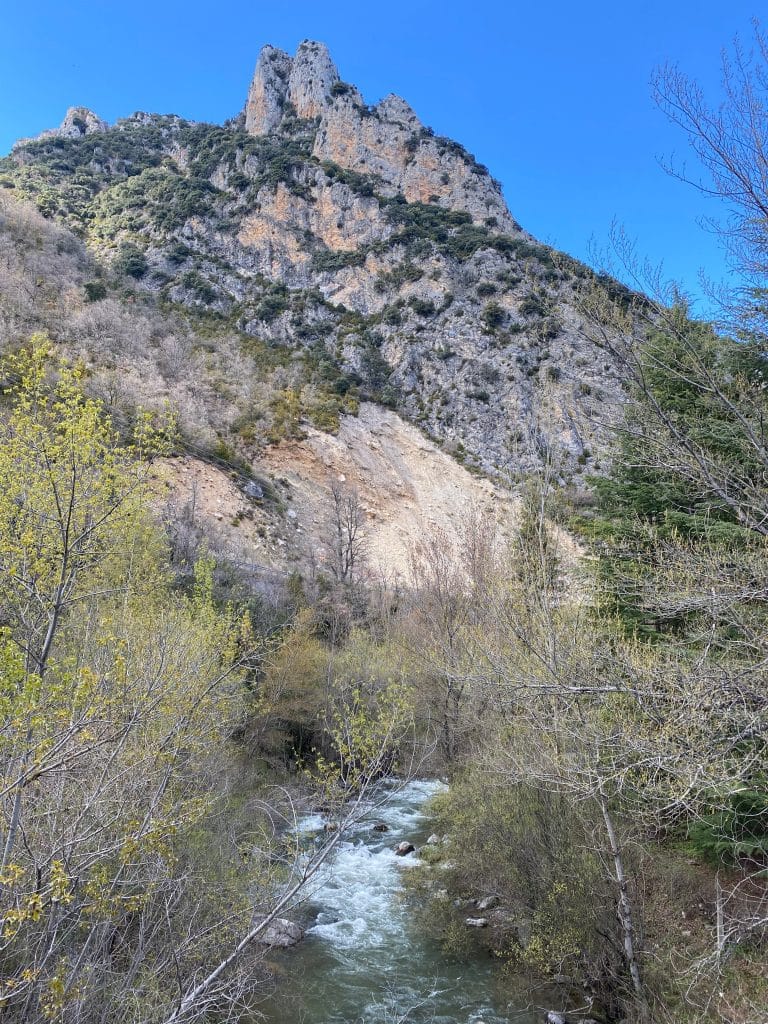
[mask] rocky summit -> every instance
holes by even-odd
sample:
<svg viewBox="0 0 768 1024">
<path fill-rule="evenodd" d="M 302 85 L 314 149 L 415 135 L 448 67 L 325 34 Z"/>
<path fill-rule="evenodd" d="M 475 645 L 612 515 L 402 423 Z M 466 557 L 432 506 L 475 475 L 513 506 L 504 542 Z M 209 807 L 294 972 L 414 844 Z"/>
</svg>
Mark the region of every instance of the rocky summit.
<svg viewBox="0 0 768 1024">
<path fill-rule="evenodd" d="M 585 332 L 578 297 L 585 286 L 602 288 L 609 303 L 627 305 L 627 291 L 525 233 L 507 207 L 499 183 L 464 147 L 424 126 L 406 101 L 392 94 L 371 107 L 340 75 L 324 44 L 305 40 L 293 56 L 268 45 L 261 50 L 243 112 L 222 126 L 185 121 L 177 116 L 137 113 L 108 126 L 88 109 L 70 108 L 60 128 L 17 144 L 0 165 L 0 183 L 79 235 L 106 273 L 120 274 L 149 300 L 226 327 L 268 349 L 273 390 L 270 420 L 240 407 L 231 422 L 254 419 L 255 427 L 226 442 L 245 449 L 299 436 L 306 423 L 331 432 L 365 400 L 394 409 L 457 460 L 488 475 L 508 479 L 555 458 L 562 476 L 573 478 L 595 467 L 607 427 L 622 398 L 610 350 Z"/>
</svg>

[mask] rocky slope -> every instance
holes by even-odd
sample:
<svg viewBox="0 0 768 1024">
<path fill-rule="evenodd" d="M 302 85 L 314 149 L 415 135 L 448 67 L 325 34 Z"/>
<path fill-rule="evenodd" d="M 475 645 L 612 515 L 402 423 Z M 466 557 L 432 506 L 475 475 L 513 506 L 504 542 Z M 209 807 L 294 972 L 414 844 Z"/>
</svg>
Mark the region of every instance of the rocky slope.
<svg viewBox="0 0 768 1024">
<path fill-rule="evenodd" d="M 305 41 L 293 58 L 267 45 L 260 54 L 244 112 L 223 127 L 186 122 L 174 116 L 136 114 L 109 127 L 88 110 L 71 108 L 60 129 L 17 145 L 0 166 L 0 184 L 75 230 L 102 265 L 89 294 L 94 307 L 113 298 L 113 274 L 134 280 L 138 291 L 254 341 L 264 355 L 260 371 L 271 380 L 270 398 L 259 403 L 241 395 L 229 443 L 250 457 L 267 443 L 301 438 L 307 423 L 331 432 L 366 399 L 396 409 L 459 460 L 490 475 L 516 476 L 554 455 L 566 477 L 591 468 L 621 394 L 615 368 L 606 350 L 584 335 L 577 301 L 578 289 L 595 278 L 585 266 L 532 240 L 509 213 L 497 182 L 461 146 L 425 128 L 405 101 L 394 95 L 368 107 L 355 87 L 342 81 L 324 45 Z M 628 298 L 614 282 L 602 281 L 619 304 Z"/>
<path fill-rule="evenodd" d="M 252 500 L 238 481 L 225 471 L 188 454 L 159 463 L 155 472 L 156 509 L 169 520 L 177 523 L 186 518 L 203 526 L 213 548 L 232 563 L 263 577 L 266 569 L 284 573 L 291 569 L 327 572 L 332 521 L 332 488 L 335 484 L 358 497 L 361 523 L 361 550 L 365 571 L 377 580 L 407 580 L 412 562 L 430 541 L 458 551 L 473 520 L 495 525 L 497 536 L 510 539 L 518 514 L 518 502 L 508 491 L 470 473 L 392 411 L 365 402 L 357 416 L 344 416 L 336 436 L 309 427 L 306 438 L 282 442 L 269 448 L 254 465 L 263 479 L 271 480 L 283 514 L 261 500 Z"/>
</svg>

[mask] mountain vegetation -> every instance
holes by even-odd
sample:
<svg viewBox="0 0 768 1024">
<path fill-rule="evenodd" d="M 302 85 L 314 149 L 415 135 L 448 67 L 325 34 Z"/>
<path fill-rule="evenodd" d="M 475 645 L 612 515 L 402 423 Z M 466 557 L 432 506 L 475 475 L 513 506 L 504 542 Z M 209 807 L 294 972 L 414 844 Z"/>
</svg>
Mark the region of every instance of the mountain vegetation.
<svg viewBox="0 0 768 1024">
<path fill-rule="evenodd" d="M 759 60 L 726 63 L 727 102 L 712 112 L 695 85 L 670 68 L 656 80 L 658 101 L 689 134 L 729 215 L 722 229 L 745 283 L 716 325 L 695 320 L 680 295 L 653 299 L 536 242 L 514 220 L 489 172 L 458 144 L 435 136 L 397 96 L 369 108 L 318 43 L 304 42 L 294 58 L 268 46 L 262 51 L 244 113 L 222 127 L 139 113 L 109 126 L 84 108 L 72 108 L 60 128 L 20 143 L 0 163 L 0 1015 L 10 1022 L 253 1020 L 275 979 L 265 952 L 382 778 L 443 774 L 451 783 L 430 809 L 443 841 L 425 846 L 405 885 L 418 924 L 453 957 L 486 946 L 513 990 L 523 982 L 535 1005 L 558 1003 L 571 1021 L 763 1024 L 768 1004 L 768 799 L 766 649 L 768 474 L 765 307 L 767 50 L 758 32 Z M 375 561 L 373 533 L 387 517 L 387 487 L 419 526 L 404 563 Z M 415 447 L 433 491 L 451 463 L 459 524 L 416 495 Z M 308 847 L 294 828 L 298 812 L 321 807 L 327 824 Z M 488 912 L 483 928 L 466 920 L 482 893 Z M 205 480 L 211 494 L 177 484 L 183 475 Z M 382 463 L 393 480 L 368 478 Z"/>
</svg>

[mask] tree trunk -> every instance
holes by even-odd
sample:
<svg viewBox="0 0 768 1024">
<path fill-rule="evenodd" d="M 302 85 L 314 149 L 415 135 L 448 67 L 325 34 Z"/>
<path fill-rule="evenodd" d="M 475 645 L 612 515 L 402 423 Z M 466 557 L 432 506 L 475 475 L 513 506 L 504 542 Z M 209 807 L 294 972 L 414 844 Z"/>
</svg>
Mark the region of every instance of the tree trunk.
<svg viewBox="0 0 768 1024">
<path fill-rule="evenodd" d="M 650 1022 L 650 1012 L 646 998 L 637 956 L 635 923 L 621 851 L 605 794 L 601 789 L 599 795 L 600 808 L 604 821 L 614 868 L 614 878 L 618 888 L 618 897 L 617 914 L 622 931 L 624 953 L 642 1022 Z"/>
</svg>

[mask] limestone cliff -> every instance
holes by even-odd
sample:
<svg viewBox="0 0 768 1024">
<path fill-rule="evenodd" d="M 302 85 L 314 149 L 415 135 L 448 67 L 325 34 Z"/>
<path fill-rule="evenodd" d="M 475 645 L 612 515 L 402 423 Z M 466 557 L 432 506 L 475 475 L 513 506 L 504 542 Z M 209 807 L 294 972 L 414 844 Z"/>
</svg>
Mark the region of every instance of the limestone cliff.
<svg viewBox="0 0 768 1024">
<path fill-rule="evenodd" d="M 415 424 L 458 460 L 493 476 L 519 475 L 553 457 L 566 477 L 595 470 L 604 440 L 623 396 L 610 349 L 584 332 L 577 296 L 584 284 L 604 288 L 608 302 L 629 308 L 634 299 L 625 289 L 524 233 L 506 206 L 499 184 L 460 144 L 433 135 L 404 100 L 393 94 L 368 107 L 356 88 L 342 80 L 324 44 L 305 41 L 293 57 L 269 45 L 260 52 L 243 115 L 222 126 L 191 123 L 171 115 L 136 114 L 109 127 L 88 111 L 73 107 L 58 130 L 18 146 L 0 165 L 0 183 L 75 229 L 105 266 L 134 280 L 133 287 L 241 333 L 245 350 L 258 345 L 270 367 L 269 383 L 255 378 L 251 388 L 269 390 L 257 412 L 238 397 L 229 444 L 250 446 L 245 455 L 283 438 L 298 438 L 307 423 L 331 432 L 365 400 L 386 405 Z M 222 381 L 222 393 L 237 389 Z"/>
<path fill-rule="evenodd" d="M 403 99 L 391 93 L 373 108 L 365 105 L 357 88 L 342 81 L 325 44 L 307 40 L 300 45 L 294 58 L 268 45 L 261 50 L 246 106 L 246 131 L 256 136 L 279 132 L 285 114 L 303 119 L 319 119 L 312 152 L 320 160 L 329 160 L 342 167 L 376 177 L 389 188 L 402 193 L 409 202 L 436 203 L 449 209 L 466 210 L 478 223 L 493 218 L 498 227 L 506 231 L 520 229 L 508 212 L 497 183 L 490 179 L 487 170 L 449 140 L 438 138 L 421 124 L 414 111 Z"/>
</svg>

